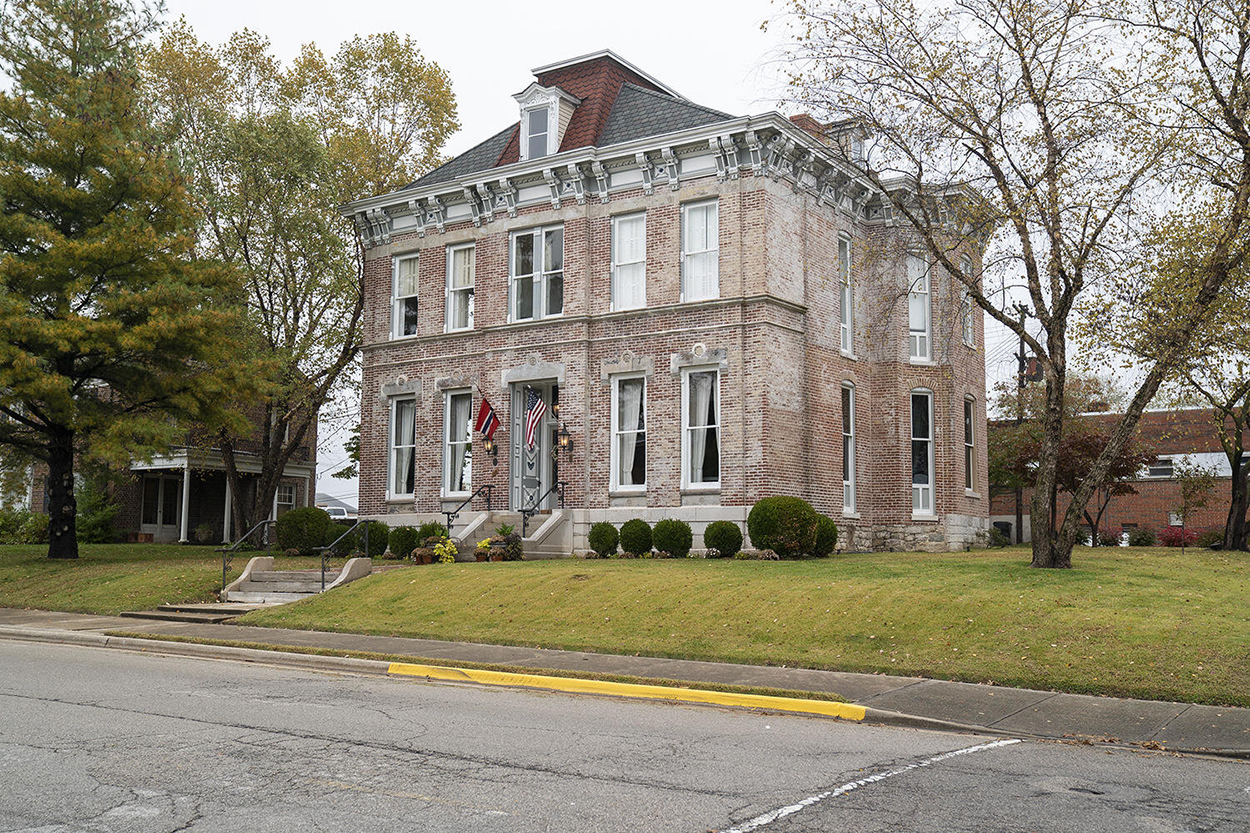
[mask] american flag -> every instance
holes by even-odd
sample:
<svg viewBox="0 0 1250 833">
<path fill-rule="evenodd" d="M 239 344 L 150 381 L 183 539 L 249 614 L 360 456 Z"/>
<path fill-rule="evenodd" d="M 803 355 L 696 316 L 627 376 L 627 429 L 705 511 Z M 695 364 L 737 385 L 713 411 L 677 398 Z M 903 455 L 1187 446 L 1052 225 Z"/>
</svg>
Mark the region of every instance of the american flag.
<svg viewBox="0 0 1250 833">
<path fill-rule="evenodd" d="M 535 441 L 535 432 L 546 411 L 546 405 L 537 391 L 529 387 L 526 408 L 525 431 L 525 440 L 528 448 L 533 449 Z"/>
</svg>

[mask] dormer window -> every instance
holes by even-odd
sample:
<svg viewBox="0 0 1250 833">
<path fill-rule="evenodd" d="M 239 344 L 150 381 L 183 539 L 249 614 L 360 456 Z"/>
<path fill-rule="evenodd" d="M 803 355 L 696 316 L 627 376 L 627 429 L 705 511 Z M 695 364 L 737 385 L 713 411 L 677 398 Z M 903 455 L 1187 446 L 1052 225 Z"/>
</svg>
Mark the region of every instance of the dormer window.
<svg viewBox="0 0 1250 833">
<path fill-rule="evenodd" d="M 520 117 L 519 156 L 521 161 L 538 159 L 557 153 L 560 147 L 564 132 L 580 99 L 555 86 L 547 88 L 535 83 L 514 97 L 520 107 Z"/>
<path fill-rule="evenodd" d="M 549 129 L 549 107 L 543 107 L 527 110 L 525 116 L 527 131 L 526 145 L 527 149 L 526 159 L 535 159 L 548 155 Z"/>
</svg>

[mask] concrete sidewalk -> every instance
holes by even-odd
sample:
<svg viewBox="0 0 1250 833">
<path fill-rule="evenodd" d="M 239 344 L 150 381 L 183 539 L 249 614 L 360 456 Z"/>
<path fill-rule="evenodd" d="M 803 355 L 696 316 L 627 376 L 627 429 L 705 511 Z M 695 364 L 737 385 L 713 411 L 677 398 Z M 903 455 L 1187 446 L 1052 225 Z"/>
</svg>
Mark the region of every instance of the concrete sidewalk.
<svg viewBox="0 0 1250 833">
<path fill-rule="evenodd" d="M 417 639 L 249 627 L 235 625 L 146 621 L 138 619 L 0 608 L 0 637 L 15 638 L 47 631 L 102 633 L 112 631 L 238 641 L 275 646 L 292 646 L 386 654 L 419 658 L 517 666 L 537 670 L 571 671 L 833 693 L 868 709 L 866 722 L 974 731 L 1016 736 L 1095 741 L 1250 758 L 1250 710 L 1165 702 L 1118 699 L 904 677 L 627 656 Z"/>
</svg>

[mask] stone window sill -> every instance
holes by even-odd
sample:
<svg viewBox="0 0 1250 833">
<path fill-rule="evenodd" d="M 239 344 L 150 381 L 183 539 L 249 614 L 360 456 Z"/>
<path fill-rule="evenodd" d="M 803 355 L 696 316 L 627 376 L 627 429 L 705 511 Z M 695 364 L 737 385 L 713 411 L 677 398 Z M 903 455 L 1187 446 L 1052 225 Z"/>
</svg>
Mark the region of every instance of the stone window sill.
<svg viewBox="0 0 1250 833">
<path fill-rule="evenodd" d="M 940 520 L 936 514 L 919 514 L 913 513 L 911 517 L 913 522 L 922 523 L 936 523 Z"/>
</svg>

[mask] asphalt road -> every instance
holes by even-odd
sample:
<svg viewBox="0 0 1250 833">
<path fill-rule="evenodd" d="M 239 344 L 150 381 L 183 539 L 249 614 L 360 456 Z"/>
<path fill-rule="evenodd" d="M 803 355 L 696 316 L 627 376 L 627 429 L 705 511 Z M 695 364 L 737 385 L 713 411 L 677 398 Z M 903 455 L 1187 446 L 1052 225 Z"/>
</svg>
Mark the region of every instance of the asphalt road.
<svg viewBox="0 0 1250 833">
<path fill-rule="evenodd" d="M 821 719 L 325 673 L 60 645 L 0 642 L 0 830 L 77 831 L 661 831 L 1019 831 L 1239 831 L 1250 829 L 1250 764 L 1232 761 L 845 724 Z"/>
</svg>

